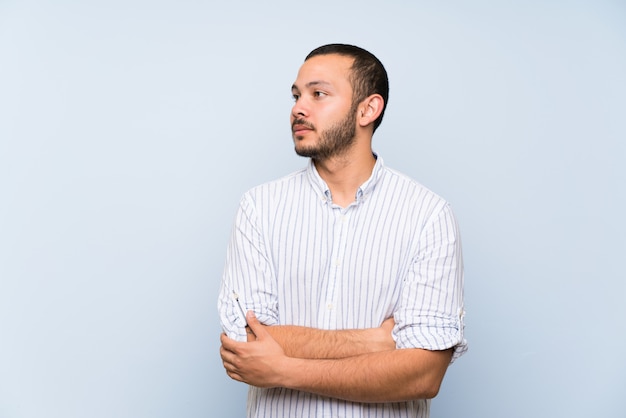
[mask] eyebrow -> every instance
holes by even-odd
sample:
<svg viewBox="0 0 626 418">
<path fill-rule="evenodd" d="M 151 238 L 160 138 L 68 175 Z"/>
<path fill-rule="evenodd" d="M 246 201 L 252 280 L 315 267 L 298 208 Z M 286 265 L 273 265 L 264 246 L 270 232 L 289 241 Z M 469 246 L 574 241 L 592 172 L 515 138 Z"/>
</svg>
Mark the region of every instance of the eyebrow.
<svg viewBox="0 0 626 418">
<path fill-rule="evenodd" d="M 328 82 L 320 80 L 315 80 L 307 83 L 305 85 L 306 88 L 314 87 L 315 86 L 332 87 L 332 84 Z M 294 90 L 298 90 L 299 92 L 299 88 L 295 85 L 297 84 L 293 84 L 291 89 Z"/>
</svg>

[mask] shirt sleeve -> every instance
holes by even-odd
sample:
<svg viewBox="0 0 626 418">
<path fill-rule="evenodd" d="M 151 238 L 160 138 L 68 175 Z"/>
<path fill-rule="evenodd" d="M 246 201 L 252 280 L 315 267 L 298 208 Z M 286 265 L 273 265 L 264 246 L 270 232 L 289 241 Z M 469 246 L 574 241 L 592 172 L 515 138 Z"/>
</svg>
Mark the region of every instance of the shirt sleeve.
<svg viewBox="0 0 626 418">
<path fill-rule="evenodd" d="M 218 301 L 218 311 L 223 331 L 231 338 L 240 341 L 246 341 L 245 322 L 244 312 L 253 310 L 260 322 L 266 325 L 278 325 L 278 318 L 275 275 L 270 258 L 267 251 L 266 241 L 251 196 L 247 193 L 242 199 L 237 213 L 228 248 Z"/>
<path fill-rule="evenodd" d="M 400 305 L 394 315 L 396 325 L 393 332 L 398 348 L 420 348 L 430 350 L 444 350 L 454 347 L 453 362 L 467 350 L 467 343 L 464 338 L 463 265 L 460 235 L 456 221 L 449 205 L 445 205 L 433 214 L 419 235 L 416 255 L 411 263 L 403 284 Z"/>
</svg>

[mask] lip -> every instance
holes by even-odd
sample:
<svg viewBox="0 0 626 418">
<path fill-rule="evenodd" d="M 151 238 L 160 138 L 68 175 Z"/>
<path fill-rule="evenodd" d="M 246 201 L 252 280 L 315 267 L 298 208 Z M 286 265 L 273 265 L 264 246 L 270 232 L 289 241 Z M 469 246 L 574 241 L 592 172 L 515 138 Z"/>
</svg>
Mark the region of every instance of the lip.
<svg viewBox="0 0 626 418">
<path fill-rule="evenodd" d="M 312 131 L 312 129 L 304 125 L 300 124 L 294 124 L 292 128 L 292 132 L 296 135 L 302 135 L 308 132 Z"/>
</svg>

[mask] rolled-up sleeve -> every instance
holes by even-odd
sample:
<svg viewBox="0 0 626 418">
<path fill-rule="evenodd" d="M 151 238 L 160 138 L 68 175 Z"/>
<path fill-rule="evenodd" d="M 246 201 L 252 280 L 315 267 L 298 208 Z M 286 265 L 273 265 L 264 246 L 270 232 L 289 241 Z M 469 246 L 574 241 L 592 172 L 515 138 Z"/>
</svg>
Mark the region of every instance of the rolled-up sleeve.
<svg viewBox="0 0 626 418">
<path fill-rule="evenodd" d="M 467 350 L 467 343 L 464 337 L 463 266 L 460 235 L 456 221 L 450 207 L 446 204 L 432 215 L 419 234 L 416 254 L 404 278 L 400 306 L 394 314 L 396 325 L 393 332 L 398 348 L 420 348 L 430 350 L 444 350 L 454 347 L 453 362 Z"/>
<path fill-rule="evenodd" d="M 266 325 L 278 325 L 278 319 L 275 275 L 266 248 L 266 243 L 252 197 L 247 193 L 242 199 L 236 216 L 227 252 L 225 265 L 218 300 L 218 311 L 223 331 L 231 338 L 240 341 L 246 341 L 245 320 L 241 311 L 254 311 L 260 322 Z"/>
</svg>

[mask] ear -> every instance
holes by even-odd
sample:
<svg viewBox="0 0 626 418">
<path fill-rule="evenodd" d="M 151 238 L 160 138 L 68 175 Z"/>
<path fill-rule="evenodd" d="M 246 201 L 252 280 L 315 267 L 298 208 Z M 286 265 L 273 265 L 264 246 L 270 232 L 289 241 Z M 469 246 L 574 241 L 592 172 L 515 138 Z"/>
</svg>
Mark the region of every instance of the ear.
<svg viewBox="0 0 626 418">
<path fill-rule="evenodd" d="M 378 118 L 382 111 L 384 106 L 384 100 L 380 94 L 374 94 L 369 96 L 361 102 L 358 108 L 357 119 L 358 122 L 361 127 L 365 127 L 374 122 Z"/>
</svg>

